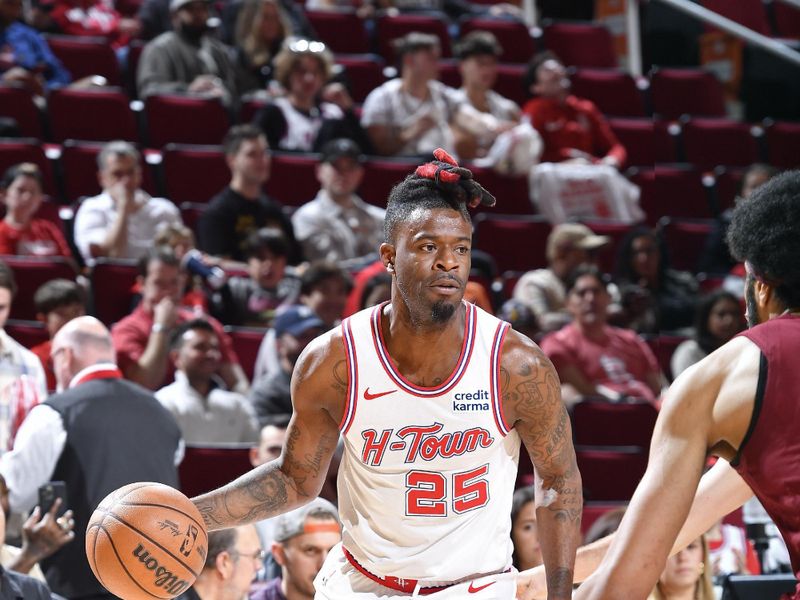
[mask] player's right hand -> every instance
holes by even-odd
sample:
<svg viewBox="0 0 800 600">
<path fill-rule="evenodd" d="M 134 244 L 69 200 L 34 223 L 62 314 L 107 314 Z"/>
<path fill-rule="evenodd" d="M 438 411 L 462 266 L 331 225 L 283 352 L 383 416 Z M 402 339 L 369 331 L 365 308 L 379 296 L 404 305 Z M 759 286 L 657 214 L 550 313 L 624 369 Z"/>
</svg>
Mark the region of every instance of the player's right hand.
<svg viewBox="0 0 800 600">
<path fill-rule="evenodd" d="M 547 596 L 547 589 L 544 570 L 542 567 L 530 575 L 526 570 L 525 575 L 521 574 L 517 579 L 517 589 L 516 596 L 517 600 L 546 600 Z"/>
</svg>

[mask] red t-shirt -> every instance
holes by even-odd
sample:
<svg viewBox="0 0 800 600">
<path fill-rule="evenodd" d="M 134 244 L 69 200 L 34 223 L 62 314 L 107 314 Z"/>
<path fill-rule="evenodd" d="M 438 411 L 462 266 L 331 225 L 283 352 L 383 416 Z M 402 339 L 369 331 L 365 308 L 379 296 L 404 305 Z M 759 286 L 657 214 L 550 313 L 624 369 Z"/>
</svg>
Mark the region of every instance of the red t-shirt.
<svg viewBox="0 0 800 600">
<path fill-rule="evenodd" d="M 51 356 L 52 340 L 48 340 L 31 348 L 30 351 L 40 359 L 46 376 L 47 389 L 51 391 L 56 389 L 57 385 L 52 363 Z"/>
<path fill-rule="evenodd" d="M 71 257 L 71 251 L 62 233 L 56 224 L 44 219 L 33 219 L 25 229 L 16 229 L 4 221 L 0 221 L 0 254 L 5 255 L 60 256 Z"/>
<path fill-rule="evenodd" d="M 625 163 L 627 153 L 596 106 L 591 101 L 568 95 L 564 103 L 554 99 L 535 98 L 527 102 L 522 111 L 530 117 L 532 125 L 542 136 L 544 147 L 541 162 L 560 162 L 570 159 L 569 149 L 576 149 L 591 155 L 597 160 L 610 156 L 614 157 L 620 166 Z"/>
<path fill-rule="evenodd" d="M 124 374 L 132 364 L 138 361 L 144 352 L 147 345 L 153 323 L 153 315 L 146 312 L 140 303 L 133 312 L 112 326 L 111 335 L 117 355 L 117 364 Z M 206 315 L 202 316 L 212 325 L 219 339 L 222 364 L 240 364 L 234 349 L 232 340 L 228 334 L 224 332 L 223 327 L 217 320 L 212 317 Z M 184 309 L 178 309 L 178 324 L 197 318 L 197 313 Z M 174 366 L 168 357 L 167 373 L 161 387 L 170 383 L 174 380 Z"/>
<path fill-rule="evenodd" d="M 606 326 L 605 331 L 605 340 L 601 342 L 588 339 L 571 323 L 546 337 L 541 344 L 542 349 L 552 362 L 559 373 L 567 366 L 573 366 L 579 369 L 586 378 L 595 385 L 601 384 L 622 394 L 655 402 L 656 396 L 646 383 L 648 374 L 659 372 L 660 368 L 656 358 L 648 346 L 635 331 Z"/>
</svg>

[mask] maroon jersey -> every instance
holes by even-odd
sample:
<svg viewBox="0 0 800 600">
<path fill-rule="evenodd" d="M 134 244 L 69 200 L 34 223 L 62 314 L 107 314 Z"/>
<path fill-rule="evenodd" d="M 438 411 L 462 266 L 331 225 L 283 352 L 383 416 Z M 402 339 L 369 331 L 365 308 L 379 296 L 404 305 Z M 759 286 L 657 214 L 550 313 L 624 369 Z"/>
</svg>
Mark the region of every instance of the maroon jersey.
<svg viewBox="0 0 800 600">
<path fill-rule="evenodd" d="M 749 485 L 779 529 L 787 545 L 795 575 L 800 577 L 800 436 L 797 431 L 800 426 L 800 316 L 784 315 L 761 324 L 741 334 L 756 344 L 762 353 L 759 377 L 752 419 L 738 455 L 731 464 Z M 800 599 L 800 591 L 793 597 Z"/>
</svg>

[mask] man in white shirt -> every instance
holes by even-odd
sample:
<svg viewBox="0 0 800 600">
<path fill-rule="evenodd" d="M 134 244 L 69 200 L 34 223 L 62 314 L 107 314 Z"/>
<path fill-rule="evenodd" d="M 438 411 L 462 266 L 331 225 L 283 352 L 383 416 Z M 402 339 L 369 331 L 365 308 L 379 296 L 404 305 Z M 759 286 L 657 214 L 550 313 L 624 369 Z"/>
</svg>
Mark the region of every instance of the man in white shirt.
<svg viewBox="0 0 800 600">
<path fill-rule="evenodd" d="M 254 411 L 246 397 L 238 393 L 223 389 L 215 375 L 221 364 L 220 342 L 211 324 L 202 318 L 182 323 L 175 331 L 171 339 L 170 357 L 175 366 L 175 381 L 156 392 L 156 397 L 173 415 L 178 423 L 187 444 L 254 443 L 258 441 L 259 431 Z"/>
<path fill-rule="evenodd" d="M 304 204 L 293 214 L 292 219 L 295 235 L 302 245 L 306 259 L 312 262 L 322 260 L 337 262 L 347 261 L 359 265 L 377 260 L 377 249 L 383 241 L 383 223 L 385 211 L 362 200 L 355 192 L 361 183 L 364 173 L 362 151 L 354 141 L 344 138 L 330 140 L 323 148 L 320 163 L 316 168 L 316 175 L 321 185 L 321 189 L 313 200 Z"/>
<path fill-rule="evenodd" d="M 91 265 L 98 257 L 121 258 L 139 258 L 152 244 L 152 240 L 161 228 L 182 223 L 178 208 L 170 200 L 152 197 L 140 188 L 142 180 L 141 155 L 132 144 L 122 141 L 112 141 L 105 145 L 98 156 L 98 179 L 103 190 L 100 195 L 85 199 L 77 210 L 74 225 L 74 237 L 76 245 L 87 265 Z"/>
</svg>

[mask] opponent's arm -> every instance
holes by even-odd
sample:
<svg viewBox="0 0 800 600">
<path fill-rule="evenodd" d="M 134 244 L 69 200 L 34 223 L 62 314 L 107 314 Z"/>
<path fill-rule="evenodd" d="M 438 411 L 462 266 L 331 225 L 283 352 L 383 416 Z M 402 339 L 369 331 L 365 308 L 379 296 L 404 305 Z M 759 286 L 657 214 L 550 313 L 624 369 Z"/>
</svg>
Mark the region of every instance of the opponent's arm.
<svg viewBox="0 0 800 600">
<path fill-rule="evenodd" d="M 582 513 L 582 486 L 573 448 L 570 421 L 561 399 L 559 381 L 554 367 L 538 347 L 525 337 L 510 330 L 504 346 L 501 370 L 501 387 L 504 412 L 519 434 L 531 458 L 537 476 L 536 491 L 537 520 L 547 578 L 548 599 L 571 599 L 575 551 L 580 539 L 580 521 Z"/>
<path fill-rule="evenodd" d="M 339 428 L 331 412 L 336 412 L 336 402 L 343 398 L 342 383 L 339 372 L 342 360 L 341 343 L 329 335 L 318 338 L 307 347 L 297 362 L 292 379 L 293 416 L 290 421 L 281 457 L 255 469 L 223 487 L 193 499 L 210 531 L 250 523 L 280 514 L 308 502 L 319 494 L 338 440 Z"/>
</svg>

